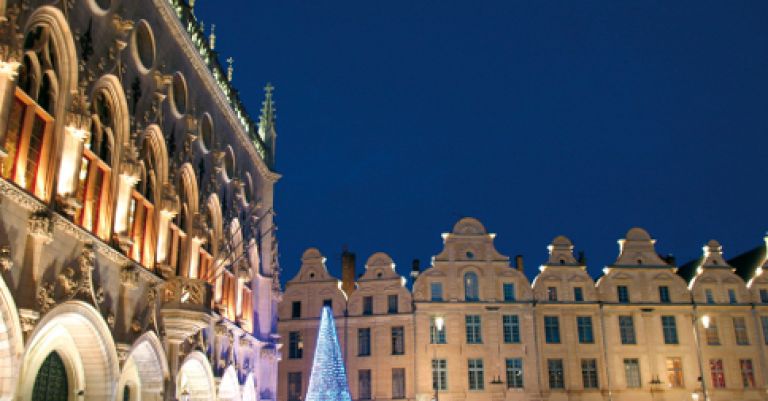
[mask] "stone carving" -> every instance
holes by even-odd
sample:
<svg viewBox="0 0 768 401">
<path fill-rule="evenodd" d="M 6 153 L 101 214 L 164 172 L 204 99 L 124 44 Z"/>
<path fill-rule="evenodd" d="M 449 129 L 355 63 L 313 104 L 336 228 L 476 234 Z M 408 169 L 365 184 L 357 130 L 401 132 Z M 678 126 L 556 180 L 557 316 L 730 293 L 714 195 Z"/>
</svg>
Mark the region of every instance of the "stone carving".
<svg viewBox="0 0 768 401">
<path fill-rule="evenodd" d="M 139 271 L 134 264 L 124 266 L 121 270 L 121 283 L 127 288 L 135 288 L 139 280 Z"/>
<path fill-rule="evenodd" d="M 0 270 L 5 271 L 10 271 L 13 267 L 13 262 L 9 245 L 5 245 L 0 248 Z"/>
<path fill-rule="evenodd" d="M 177 303 L 194 305 L 199 306 L 204 304 L 206 291 L 205 285 L 205 281 L 185 278 L 177 276 L 166 282 L 163 300 L 166 303 Z"/>
<path fill-rule="evenodd" d="M 20 14 L 20 8 L 17 4 L 7 8 L 5 19 L 0 20 L 0 59 L 6 61 L 10 61 L 18 63 L 22 60 L 22 45 L 24 36 L 21 31 L 18 19 Z"/>
<path fill-rule="evenodd" d="M 114 14 L 112 20 L 112 24 L 116 31 L 118 35 L 124 35 L 133 29 L 134 23 L 132 20 L 124 19 L 119 14 Z"/>
<path fill-rule="evenodd" d="M 65 268 L 58 276 L 58 281 L 63 291 L 64 298 L 68 300 L 72 299 L 77 296 L 81 296 L 86 300 L 91 301 L 96 308 L 103 300 L 103 289 L 96 291 L 93 284 L 92 274 L 95 267 L 95 252 L 93 243 L 87 243 L 83 246 L 80 257 L 78 257 L 77 272 L 70 267 Z"/>
<path fill-rule="evenodd" d="M 54 291 L 55 287 L 53 283 L 44 283 L 39 287 L 37 292 L 36 299 L 39 311 L 44 314 L 53 307 L 56 303 L 54 296 Z"/>
<path fill-rule="evenodd" d="M 35 211 L 44 206 L 42 202 L 39 201 L 29 194 L 4 180 L 0 180 L 0 194 L 3 200 L 9 200 L 23 208 L 29 211 Z"/>
<path fill-rule="evenodd" d="M 31 332 L 35 328 L 36 324 L 40 316 L 40 312 L 24 308 L 20 308 L 19 313 L 20 325 L 22 330 L 25 334 Z"/>
<path fill-rule="evenodd" d="M 28 220 L 28 225 L 29 233 L 32 235 L 43 239 L 45 244 L 50 243 L 53 239 L 53 222 L 50 213 L 46 210 L 40 210 L 31 214 Z"/>
</svg>

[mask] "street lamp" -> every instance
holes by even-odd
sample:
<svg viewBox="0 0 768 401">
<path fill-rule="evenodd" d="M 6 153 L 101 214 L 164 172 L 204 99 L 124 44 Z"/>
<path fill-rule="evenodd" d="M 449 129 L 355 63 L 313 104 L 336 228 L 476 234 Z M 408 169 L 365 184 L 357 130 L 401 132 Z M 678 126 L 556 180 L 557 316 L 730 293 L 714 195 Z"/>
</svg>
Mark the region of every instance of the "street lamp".
<svg viewBox="0 0 768 401">
<path fill-rule="evenodd" d="M 434 401 L 439 401 L 439 389 L 441 381 L 440 379 L 439 362 L 436 357 L 436 352 L 437 348 L 436 345 L 433 349 L 433 361 L 435 372 L 436 377 L 435 384 L 435 392 Z M 440 344 L 439 333 L 443 330 L 445 322 L 444 317 L 438 316 L 434 318 L 435 335 L 434 333 L 435 345 Z"/>
<path fill-rule="evenodd" d="M 692 322 L 693 324 L 694 338 L 699 366 L 700 374 L 699 379 L 701 386 L 704 401 L 709 401 L 706 384 L 706 379 L 704 373 L 704 364 L 702 355 L 701 342 L 698 326 L 700 320 L 705 329 L 709 328 L 711 324 L 711 317 L 705 314 L 699 318 L 697 314 L 696 305 L 694 303 L 694 312 Z M 698 393 L 694 393 L 692 396 L 694 401 L 698 401 L 699 397 Z"/>
</svg>

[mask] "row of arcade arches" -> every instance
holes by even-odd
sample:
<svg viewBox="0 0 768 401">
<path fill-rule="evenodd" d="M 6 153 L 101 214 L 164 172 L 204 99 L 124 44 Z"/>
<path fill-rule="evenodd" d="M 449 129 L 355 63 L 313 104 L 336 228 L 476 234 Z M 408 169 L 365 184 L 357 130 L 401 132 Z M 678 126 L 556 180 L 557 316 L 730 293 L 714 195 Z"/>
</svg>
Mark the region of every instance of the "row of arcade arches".
<svg viewBox="0 0 768 401">
<path fill-rule="evenodd" d="M 231 366 L 226 369 L 217 387 L 207 357 L 199 351 L 191 352 L 181 363 L 172 388 L 165 388 L 171 374 L 162 343 L 154 332 L 146 332 L 135 341 L 121 368 L 110 330 L 98 311 L 88 304 L 80 301 L 69 301 L 59 305 L 43 316 L 24 342 L 19 317 L 12 297 L 4 281 L 0 278 L 0 401 L 68 401 L 72 400 L 99 401 L 109 400 L 122 401 L 162 401 L 164 391 L 174 391 L 178 400 L 185 391 L 191 401 L 256 401 L 256 384 L 252 374 L 248 375 L 241 390 L 236 370 Z"/>
</svg>

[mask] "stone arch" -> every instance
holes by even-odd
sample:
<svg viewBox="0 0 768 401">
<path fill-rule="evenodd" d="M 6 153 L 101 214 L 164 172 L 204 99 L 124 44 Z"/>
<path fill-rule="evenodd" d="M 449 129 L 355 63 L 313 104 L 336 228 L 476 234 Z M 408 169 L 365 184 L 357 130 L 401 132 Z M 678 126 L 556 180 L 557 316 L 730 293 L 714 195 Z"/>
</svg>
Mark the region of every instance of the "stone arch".
<svg viewBox="0 0 768 401">
<path fill-rule="evenodd" d="M 94 84 L 92 89 L 90 98 L 93 99 L 96 94 L 103 93 L 112 108 L 115 129 L 113 141 L 112 158 L 109 162 L 113 169 L 117 168 L 124 143 L 127 141 L 130 135 L 130 122 L 129 118 L 130 114 L 128 110 L 127 101 L 121 84 L 118 78 L 111 74 L 107 74 L 100 77 Z M 115 178 L 119 174 L 113 174 Z"/>
<path fill-rule="evenodd" d="M 249 372 L 247 376 L 242 390 L 242 401 L 257 401 L 257 384 L 253 372 Z"/>
<path fill-rule="evenodd" d="M 211 368 L 205 355 L 199 351 L 192 351 L 185 359 L 179 370 L 176 380 L 176 398 L 180 399 L 181 395 L 186 391 L 190 396 L 190 401 L 215 401 L 215 386 L 213 374 Z"/>
<path fill-rule="evenodd" d="M 17 357 L 23 350 L 23 340 L 21 327 L 15 303 L 11 294 L 4 280 L 0 276 L 0 399 L 11 399 L 14 395 L 19 374 L 19 361 Z"/>
<path fill-rule="evenodd" d="M 218 252 L 219 244 L 223 237 L 223 221 L 221 205 L 218 195 L 214 193 L 212 193 L 206 202 L 206 213 L 210 213 L 210 221 L 211 225 L 209 228 L 212 232 L 213 243 L 210 243 L 211 253 L 215 261 L 218 256 Z"/>
<path fill-rule="evenodd" d="M 28 18 L 24 28 L 25 35 L 37 26 L 46 28 L 53 45 L 56 61 L 56 93 L 54 101 L 54 108 L 50 113 L 54 117 L 53 134 L 51 140 L 47 146 L 51 153 L 47 164 L 44 168 L 47 173 L 47 178 L 43 186 L 45 195 L 49 195 L 54 191 L 53 184 L 53 178 L 58 167 L 63 145 L 63 136 L 59 134 L 63 131 L 70 93 L 77 88 L 78 76 L 78 61 L 76 49 L 71 31 L 66 18 L 60 10 L 53 6 L 46 5 L 36 8 Z"/>
<path fill-rule="evenodd" d="M 219 401 L 240 401 L 240 387 L 237 373 L 233 365 L 229 365 L 223 374 L 219 385 L 218 398 Z"/>
<path fill-rule="evenodd" d="M 145 129 L 144 138 L 144 146 L 148 147 L 147 151 L 152 153 L 157 164 L 154 172 L 157 182 L 155 194 L 159 195 L 162 189 L 162 185 L 166 182 L 168 175 L 168 156 L 165 141 L 160 127 L 156 124 L 151 124 Z"/>
<path fill-rule="evenodd" d="M 194 167 L 188 162 L 181 165 L 179 176 L 179 195 L 185 199 L 190 219 L 194 214 L 198 212 L 198 185 Z M 184 229 L 188 231 L 188 227 L 181 227 Z M 181 207 L 185 206 L 183 203 Z"/>
<path fill-rule="evenodd" d="M 66 107 L 65 100 L 76 87 L 78 74 L 78 61 L 76 49 L 70 28 L 66 18 L 58 8 L 46 5 L 37 8 L 28 19 L 24 28 L 24 32 L 28 32 L 33 28 L 37 26 L 42 26 L 48 28 L 55 47 L 57 62 L 59 91 L 57 94 L 57 106 L 56 115 L 61 116 Z"/>
<path fill-rule="evenodd" d="M 81 301 L 68 301 L 56 307 L 43 317 L 27 341 L 21 367 L 18 395 L 20 401 L 31 401 L 37 372 L 46 357 L 52 352 L 57 352 L 63 360 L 67 371 L 70 394 L 74 396 L 82 391 L 82 399 L 88 401 L 98 401 L 115 399 L 115 385 L 119 376 L 119 365 L 114 343 L 109 328 L 98 311 L 91 306 Z"/>
<path fill-rule="evenodd" d="M 162 344 L 154 332 L 147 332 L 137 339 L 124 363 L 122 376 L 118 386 L 118 395 L 122 394 L 123 389 L 127 384 L 133 393 L 141 394 L 141 401 L 160 401 L 165 379 L 169 377 L 169 369 Z"/>
<path fill-rule="evenodd" d="M 233 248 L 231 251 L 232 258 L 236 259 L 243 254 L 244 248 L 242 230 L 240 224 L 239 219 L 235 218 L 231 220 L 229 227 L 229 233 L 226 234 L 230 239 Z"/>
</svg>

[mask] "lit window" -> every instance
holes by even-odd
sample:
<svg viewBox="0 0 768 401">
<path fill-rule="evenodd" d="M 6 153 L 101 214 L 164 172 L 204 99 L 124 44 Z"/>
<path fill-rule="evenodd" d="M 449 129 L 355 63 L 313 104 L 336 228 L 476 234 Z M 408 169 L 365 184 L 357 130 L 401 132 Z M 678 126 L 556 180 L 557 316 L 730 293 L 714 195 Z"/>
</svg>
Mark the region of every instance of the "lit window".
<svg viewBox="0 0 768 401">
<path fill-rule="evenodd" d="M 430 344 L 446 344 L 446 328 L 444 324 L 443 324 L 439 331 L 436 323 L 437 317 L 432 317 L 430 324 Z"/>
<path fill-rule="evenodd" d="M 684 386 L 683 377 L 682 362 L 681 358 L 667 358 L 666 361 L 667 379 L 670 387 L 677 388 L 683 388 Z"/>
<path fill-rule="evenodd" d="M 598 382 L 597 363 L 596 359 L 582 359 L 581 362 L 582 376 L 583 388 L 588 389 L 595 389 L 599 387 Z"/>
<path fill-rule="evenodd" d="M 558 301 L 557 291 L 557 287 L 547 287 L 547 300 L 551 302 L 555 302 Z"/>
<path fill-rule="evenodd" d="M 725 388 L 725 379 L 722 359 L 710 359 L 709 363 L 710 367 L 711 377 L 712 386 L 716 388 Z"/>
<path fill-rule="evenodd" d="M 433 390 L 447 390 L 447 361 L 444 359 L 432 359 L 432 380 Z"/>
<path fill-rule="evenodd" d="M 753 366 L 751 359 L 740 359 L 740 367 L 742 379 L 742 383 L 744 388 L 755 388 L 755 382 Z"/>
<path fill-rule="evenodd" d="M 628 388 L 640 388 L 642 385 L 640 373 L 639 359 L 634 358 L 624 359 L 624 368 L 625 372 L 626 384 Z"/>
<path fill-rule="evenodd" d="M 295 331 L 293 332 L 289 332 L 289 359 L 299 359 L 303 358 L 303 341 L 302 336 L 300 332 Z"/>
<path fill-rule="evenodd" d="M 737 345 L 749 345 L 749 340 L 747 331 L 746 322 L 745 318 L 741 317 L 733 317 L 733 324 L 735 333 L 735 337 Z"/>
<path fill-rule="evenodd" d="M 550 389 L 564 389 L 564 370 L 563 363 L 562 359 L 547 359 L 548 376 L 548 380 Z"/>
<path fill-rule="evenodd" d="M 476 273 L 472 272 L 468 272 L 464 274 L 465 297 L 465 301 L 472 302 L 479 301 L 479 296 L 478 279 Z"/>
<path fill-rule="evenodd" d="M 709 323 L 708 327 L 705 327 L 705 333 L 707 345 L 720 345 L 719 334 L 718 330 L 717 321 L 715 317 L 709 317 Z"/>
</svg>

